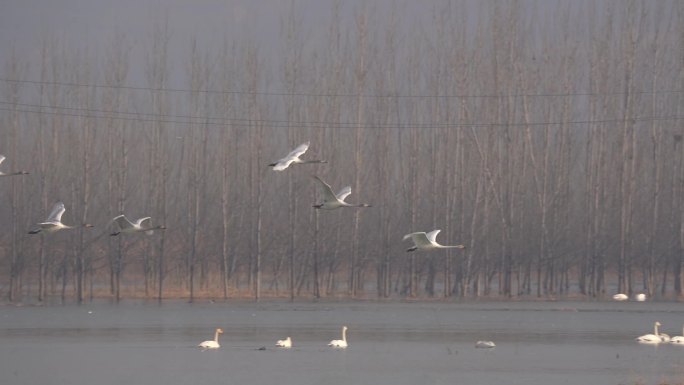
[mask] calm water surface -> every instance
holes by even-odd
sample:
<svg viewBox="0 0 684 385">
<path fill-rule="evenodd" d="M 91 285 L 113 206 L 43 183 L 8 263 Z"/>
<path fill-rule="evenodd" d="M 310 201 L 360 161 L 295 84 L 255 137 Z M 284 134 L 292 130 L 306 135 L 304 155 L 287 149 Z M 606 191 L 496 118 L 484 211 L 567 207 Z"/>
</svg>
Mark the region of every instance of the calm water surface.
<svg viewBox="0 0 684 385">
<path fill-rule="evenodd" d="M 125 302 L 119 305 L 99 304 L 78 306 L 0 307 L 0 384 L 130 385 L 217 384 L 254 385 L 358 384 L 391 385 L 465 384 L 469 385 L 630 384 L 684 383 L 684 346 L 667 345 L 653 346 L 636 344 L 633 337 L 651 332 L 654 321 L 663 323 L 662 331 L 672 335 L 681 335 L 684 318 L 684 305 L 679 303 L 551 302 L 385 303 L 364 302 L 344 303 L 207 303 L 191 304 L 172 302 L 161 305 Z M 221 350 L 204 352 L 195 346 L 200 342 L 212 338 L 215 327 L 222 327 Z M 348 325 L 349 349 L 336 350 L 326 347 L 327 341 L 340 338 L 340 327 Z M 273 344 L 286 336 L 292 336 L 294 347 L 289 350 L 277 350 Z M 498 346 L 490 350 L 474 349 L 474 343 L 481 339 L 494 340 Z"/>
</svg>

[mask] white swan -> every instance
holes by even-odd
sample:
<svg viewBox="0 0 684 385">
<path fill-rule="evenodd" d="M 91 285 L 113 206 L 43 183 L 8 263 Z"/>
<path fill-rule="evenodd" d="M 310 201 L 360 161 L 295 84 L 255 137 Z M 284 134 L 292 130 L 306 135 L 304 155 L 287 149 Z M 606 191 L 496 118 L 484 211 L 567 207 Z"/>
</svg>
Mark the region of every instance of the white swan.
<svg viewBox="0 0 684 385">
<path fill-rule="evenodd" d="M 348 346 L 347 342 L 346 337 L 347 326 L 343 326 L 342 331 L 342 339 L 340 340 L 333 340 L 328 343 L 328 346 L 331 346 L 337 348 L 347 348 Z"/>
<path fill-rule="evenodd" d="M 138 219 L 134 222 L 129 221 L 124 215 L 120 215 L 114 218 L 113 218 L 111 222 L 116 222 L 118 225 L 120 230 L 109 235 L 116 236 L 122 233 L 126 233 L 145 232 L 145 234 L 149 235 L 153 234 L 153 230 L 158 229 L 166 229 L 166 227 L 161 225 L 153 227 L 144 227 L 142 223 L 149 221 L 152 217 L 146 217 Z"/>
<path fill-rule="evenodd" d="M 313 176 L 316 181 L 319 182 L 321 192 L 323 196 L 323 203 L 312 206 L 318 209 L 333 210 L 342 207 L 372 207 L 368 204 L 350 204 L 344 201 L 345 198 L 351 194 L 351 186 L 346 186 L 336 194 L 333 191 L 330 185 L 325 182 L 317 176 Z"/>
<path fill-rule="evenodd" d="M 408 234 L 403 237 L 403 240 L 412 239 L 414 246 L 405 251 L 410 252 L 420 249 L 421 250 L 432 250 L 437 249 L 456 248 L 463 249 L 466 247 L 463 245 L 442 245 L 436 242 L 436 236 L 441 230 L 437 229 L 432 231 L 428 233 L 422 232 L 416 232 Z"/>
<path fill-rule="evenodd" d="M 493 348 L 496 346 L 494 342 L 492 341 L 477 341 L 475 345 L 476 348 Z"/>
<path fill-rule="evenodd" d="M 654 324 L 654 333 L 652 334 L 648 334 L 637 337 L 636 340 L 637 341 L 641 343 L 656 344 L 658 344 L 662 342 L 665 342 L 658 331 L 658 327 L 662 325 L 657 320 Z"/>
<path fill-rule="evenodd" d="M 299 157 L 306 152 L 309 146 L 310 142 L 307 141 L 299 146 L 291 152 L 285 157 L 281 159 L 276 162 L 269 164 L 268 166 L 273 168 L 274 171 L 281 171 L 287 169 L 291 164 L 318 163 L 327 163 L 327 161 L 321 160 L 303 160 L 299 158 Z"/>
<path fill-rule="evenodd" d="M 38 223 L 36 228 L 32 229 L 28 234 L 37 234 L 41 232 L 50 233 L 65 229 L 70 229 L 80 227 L 94 227 L 89 224 L 84 224 L 80 226 L 70 226 L 66 225 L 61 222 L 61 217 L 65 211 L 65 207 L 62 202 L 58 202 L 54 205 L 50 214 L 45 222 Z"/>
<path fill-rule="evenodd" d="M 635 300 L 639 302 L 644 302 L 646 299 L 646 295 L 644 293 L 640 293 L 635 296 Z"/>
<path fill-rule="evenodd" d="M 202 342 L 198 346 L 203 348 L 206 349 L 216 349 L 220 347 L 220 345 L 218 341 L 219 337 L 219 335 L 223 333 L 223 331 L 221 328 L 217 328 L 215 332 L 214 340 L 210 340 Z"/>
<path fill-rule="evenodd" d="M 613 300 L 618 301 L 624 301 L 628 300 L 628 296 L 626 294 L 621 293 L 613 295 Z"/>
<path fill-rule="evenodd" d="M 5 176 L 24 175 L 30 174 L 28 172 L 24 171 L 19 171 L 7 174 L 0 171 L 0 177 Z M 0 164 L 7 158 L 3 155 L 0 155 Z"/>
<path fill-rule="evenodd" d="M 669 341 L 670 343 L 680 345 L 684 345 L 684 328 L 683 326 L 682 335 L 680 336 L 676 336 L 672 337 Z"/>
<path fill-rule="evenodd" d="M 291 348 L 292 346 L 292 342 L 291 337 L 288 336 L 285 340 L 279 340 L 276 342 L 276 346 L 278 347 L 287 348 Z"/>
</svg>

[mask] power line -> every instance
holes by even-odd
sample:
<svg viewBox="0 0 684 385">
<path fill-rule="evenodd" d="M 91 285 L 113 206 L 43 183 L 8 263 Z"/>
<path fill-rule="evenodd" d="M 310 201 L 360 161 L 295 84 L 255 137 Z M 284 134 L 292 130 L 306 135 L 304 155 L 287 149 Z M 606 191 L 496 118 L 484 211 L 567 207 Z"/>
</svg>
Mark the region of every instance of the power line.
<svg viewBox="0 0 684 385">
<path fill-rule="evenodd" d="M 73 110 L 88 112 L 86 113 L 49 111 L 0 107 L 0 111 L 81 118 L 125 121 L 187 125 L 194 124 L 216 126 L 231 126 L 248 127 L 257 124 L 268 126 L 275 128 L 290 126 L 294 124 L 314 128 L 348 128 L 355 127 L 356 123 L 336 122 L 289 122 L 280 120 L 258 119 L 251 120 L 247 119 L 240 119 L 236 120 L 217 118 L 185 117 L 178 115 L 154 115 L 150 117 L 118 116 L 91 114 L 90 112 L 102 113 L 98 110 L 78 109 Z M 423 129 L 442 128 L 475 127 L 475 128 L 498 127 L 553 126 L 616 123 L 623 123 L 627 121 L 639 122 L 670 121 L 684 120 L 684 116 L 674 115 L 670 116 L 649 116 L 639 117 L 570 121 L 559 121 L 519 123 L 435 123 L 373 124 L 364 124 L 364 128 L 387 128 L 394 129 L 419 128 Z M 33 105 L 32 108 L 49 108 L 49 107 Z M 177 120 L 172 118 L 187 118 L 183 120 Z M 0 104 L 13 104 L 5 102 L 0 102 Z"/>
<path fill-rule="evenodd" d="M 0 78 L 0 81 L 11 83 L 19 83 L 35 85 L 56 86 L 86 88 L 123 89 L 127 90 L 157 92 L 222 94 L 241 95 L 286 96 L 311 97 L 358 97 L 375 98 L 418 99 L 467 98 L 489 98 L 494 99 L 505 98 L 536 97 L 563 97 L 596 96 L 618 96 L 628 94 L 624 91 L 606 92 L 584 92 L 562 93 L 539 93 L 485 94 L 439 95 L 397 94 L 361 94 L 290 92 L 269 91 L 219 90 L 197 90 L 177 88 L 160 88 L 120 85 L 91 84 L 67 82 L 23 80 Z M 684 93 L 684 90 L 650 90 L 646 91 L 630 91 L 629 94 L 677 94 Z"/>
</svg>

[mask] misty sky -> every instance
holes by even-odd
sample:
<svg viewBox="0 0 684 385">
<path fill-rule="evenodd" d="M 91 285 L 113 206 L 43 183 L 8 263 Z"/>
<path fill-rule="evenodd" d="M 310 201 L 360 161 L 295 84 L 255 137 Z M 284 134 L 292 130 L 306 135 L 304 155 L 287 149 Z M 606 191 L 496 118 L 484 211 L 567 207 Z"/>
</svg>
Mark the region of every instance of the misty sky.
<svg viewBox="0 0 684 385">
<path fill-rule="evenodd" d="M 171 48 L 187 47 L 194 37 L 202 45 L 220 47 L 223 42 L 243 41 L 248 40 L 254 41 L 262 51 L 278 52 L 283 22 L 293 9 L 301 23 L 302 29 L 309 44 L 326 31 L 327 21 L 330 17 L 333 1 L 329 0 L 265 1 L 238 0 L 229 1 L 211 0 L 188 1 L 180 0 L 120 0 L 114 1 L 92 0 L 32 0 L 10 1 L 0 1 L 0 66 L 4 64 L 14 48 L 21 59 L 32 61 L 37 59 L 41 43 L 46 36 L 57 39 L 69 49 L 81 49 L 96 50 L 95 56 L 106 50 L 99 48 L 105 45 L 118 33 L 123 33 L 133 46 L 133 59 L 142 56 L 140 51 L 151 38 L 151 32 L 155 23 L 163 23 L 167 18 L 171 37 Z M 353 14 L 364 5 L 362 1 L 342 1 L 341 14 L 349 28 L 353 28 Z M 403 0 L 394 2 L 403 14 L 415 18 L 416 10 L 411 8 L 430 9 L 424 5 L 419 7 Z M 385 14 L 391 1 L 385 0 L 372 2 L 379 16 Z"/>
</svg>

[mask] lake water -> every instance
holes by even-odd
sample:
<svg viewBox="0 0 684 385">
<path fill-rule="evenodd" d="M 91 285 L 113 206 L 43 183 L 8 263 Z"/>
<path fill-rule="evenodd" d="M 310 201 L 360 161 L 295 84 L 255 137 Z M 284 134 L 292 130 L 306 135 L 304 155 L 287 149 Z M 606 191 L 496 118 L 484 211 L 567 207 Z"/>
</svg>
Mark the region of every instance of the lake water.
<svg viewBox="0 0 684 385">
<path fill-rule="evenodd" d="M 641 345 L 633 340 L 636 336 L 652 332 L 654 321 L 663 323 L 662 332 L 680 336 L 684 317 L 684 304 L 662 302 L 520 302 L 378 303 L 374 302 L 308 303 L 270 302 L 259 303 L 227 302 L 189 304 L 181 302 L 155 303 L 125 302 L 119 305 L 105 304 L 29 307 L 0 306 L 0 384 L 130 385 L 219 384 L 239 385 L 336 384 L 411 385 L 448 384 L 483 385 L 504 384 L 536 385 L 561 384 L 596 385 L 684 383 L 684 346 L 664 344 L 657 346 Z M 201 341 L 212 339 L 215 327 L 223 327 L 220 349 L 203 351 L 195 346 Z M 342 325 L 348 325 L 349 349 L 337 350 L 325 346 L 332 339 L 339 339 Z M 287 336 L 292 336 L 294 347 L 289 350 L 278 350 L 273 343 Z M 497 346 L 493 349 L 476 349 L 473 344 L 480 339 L 493 340 Z"/>
</svg>

